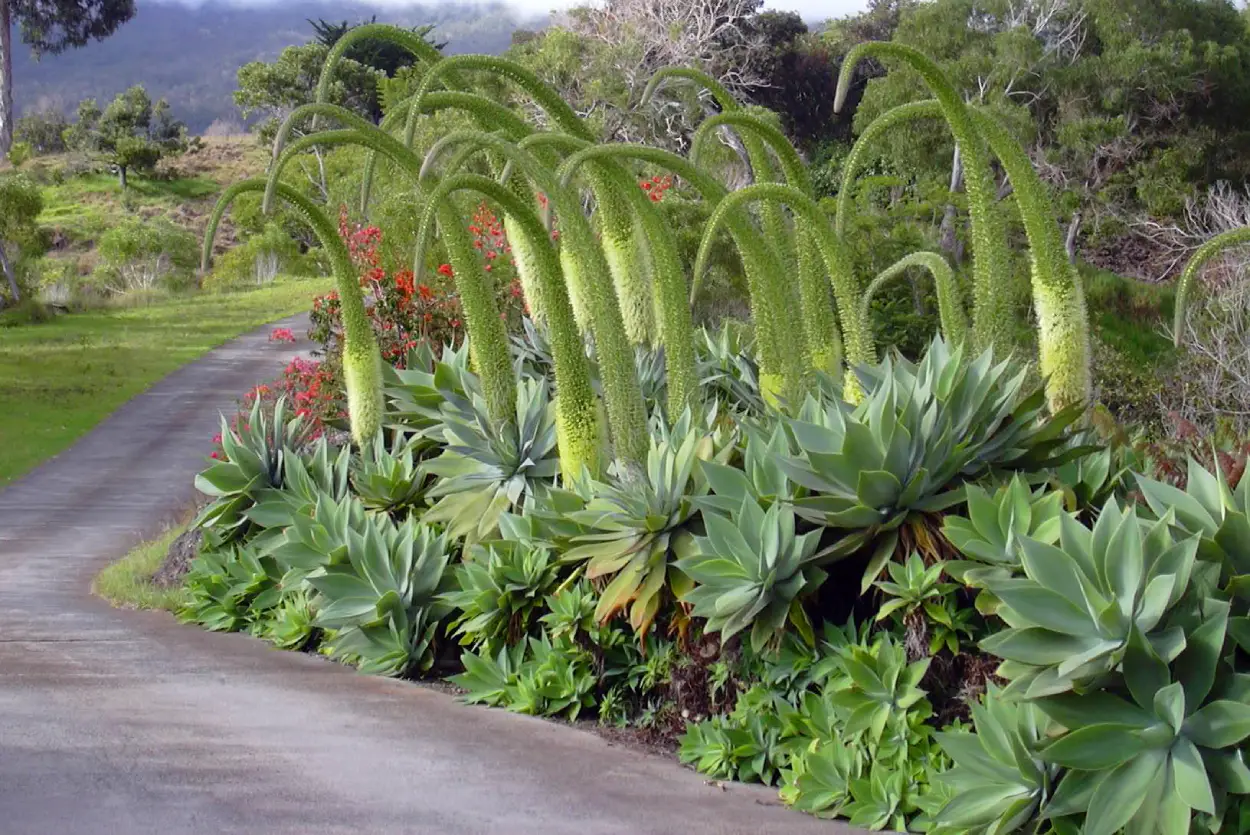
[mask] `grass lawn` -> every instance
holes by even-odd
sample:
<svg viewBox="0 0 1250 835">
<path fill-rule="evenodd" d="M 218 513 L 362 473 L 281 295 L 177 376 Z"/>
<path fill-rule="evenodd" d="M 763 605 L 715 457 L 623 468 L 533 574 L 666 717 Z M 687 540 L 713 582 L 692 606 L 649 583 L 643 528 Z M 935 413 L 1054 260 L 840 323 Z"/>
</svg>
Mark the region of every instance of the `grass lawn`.
<svg viewBox="0 0 1250 835">
<path fill-rule="evenodd" d="M 182 605 L 184 593 L 182 587 L 162 588 L 155 586 L 151 581 L 174 539 L 182 532 L 183 528 L 175 527 L 156 539 L 138 546 L 119 561 L 108 566 L 93 581 L 92 590 L 115 606 L 136 609 L 161 609 L 174 612 Z"/>
<path fill-rule="evenodd" d="M 236 336 L 268 322 L 309 309 L 312 296 L 330 289 L 330 279 L 283 281 L 256 291 L 177 297 L 143 306 L 65 315 L 41 324 L 0 327 L 0 486 L 67 448 L 115 409 L 175 369 Z"/>
</svg>

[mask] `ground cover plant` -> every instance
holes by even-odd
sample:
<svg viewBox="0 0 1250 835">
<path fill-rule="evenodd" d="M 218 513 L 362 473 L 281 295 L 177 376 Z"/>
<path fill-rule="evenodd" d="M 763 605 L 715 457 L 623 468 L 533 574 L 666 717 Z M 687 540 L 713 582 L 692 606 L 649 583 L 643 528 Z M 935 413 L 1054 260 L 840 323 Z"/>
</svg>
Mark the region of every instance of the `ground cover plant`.
<svg viewBox="0 0 1250 835">
<path fill-rule="evenodd" d="M 1083 278 L 1069 260 L 1049 195 L 1023 150 L 991 112 L 967 105 L 935 63 L 908 46 L 869 43 L 850 51 L 847 70 L 868 56 L 918 73 L 934 98 L 888 112 L 843 167 L 848 178 L 883 131 L 916 115 L 941 119 L 963 148 L 971 226 L 968 285 L 938 253 L 912 253 L 884 272 L 863 269 L 848 203 L 826 213 L 794 148 L 768 121 L 741 109 L 716 81 L 692 69 L 662 71 L 648 88 L 647 102 L 692 83 L 721 103 L 708 131 L 733 131 L 756 182 L 732 190 L 695 140 L 688 156 L 649 144 L 603 142 L 562 97 L 521 66 L 490 56 L 443 57 L 416 33 L 373 24 L 348 31 L 329 52 L 319 88 L 325 94 L 351 44 L 368 37 L 410 50 L 423 72 L 377 124 L 325 102 L 297 108 L 277 131 L 270 174 L 228 188 L 208 224 L 206 263 L 218 222 L 240 196 L 261 194 L 267 211 L 286 205 L 306 222 L 331 267 L 336 294 L 317 301 L 329 404 L 312 408 L 297 381 L 222 424 L 218 451 L 195 483 L 210 500 L 196 520 L 205 544 L 186 578 L 183 618 L 213 630 L 240 631 L 382 675 L 450 678 L 469 702 L 536 715 L 595 721 L 675 745 L 678 757 L 713 778 L 765 782 L 795 809 L 867 828 L 950 833 L 1183 833 L 1245 831 L 1250 694 L 1245 685 L 1250 484 L 1220 458 L 1185 463 L 1183 485 L 1128 444 L 1100 436 Z M 412 207 L 404 230 L 343 221 L 283 179 L 283 170 L 312 148 L 360 148 L 351 180 L 362 216 L 398 189 Z M 873 296 L 914 265 L 934 276 L 941 326 L 910 357 L 878 346 Z M 750 331 L 695 329 L 691 315 L 708 261 L 721 246 L 739 253 L 751 313 Z M 663 212 L 677 200 L 699 204 L 705 221 L 695 257 L 685 257 Z M 1025 235 L 1019 252 L 1005 233 L 995 170 L 1006 173 Z M 1019 267 L 1027 276 L 1032 317 L 1019 324 L 1001 278 Z M 446 110 L 462 114 L 464 124 L 419 147 L 418 126 Z M 393 240 L 412 242 L 393 265 L 381 253 Z M 1035 354 L 1014 344 L 1031 320 Z"/>
</svg>

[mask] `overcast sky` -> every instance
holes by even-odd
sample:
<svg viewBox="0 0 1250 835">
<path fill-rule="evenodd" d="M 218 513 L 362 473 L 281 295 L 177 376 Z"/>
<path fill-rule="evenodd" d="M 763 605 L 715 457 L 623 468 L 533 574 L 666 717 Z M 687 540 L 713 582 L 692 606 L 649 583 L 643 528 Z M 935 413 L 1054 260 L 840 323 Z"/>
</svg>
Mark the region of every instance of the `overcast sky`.
<svg viewBox="0 0 1250 835">
<path fill-rule="evenodd" d="M 867 0 L 766 0 L 766 8 L 797 11 L 807 20 L 819 20 L 846 15 L 866 8 Z M 541 14 L 575 5 L 584 4 L 587 0 L 501 0 L 506 4 L 526 14 Z M 443 5 L 448 4 L 449 0 L 360 0 L 371 5 L 380 6 Z M 233 5 L 278 5 L 282 0 L 224 0 Z M 206 0 L 150 0 L 154 2 L 179 2 L 191 6 L 201 6 Z"/>
<path fill-rule="evenodd" d="M 841 16 L 864 9 L 867 4 L 864 0 L 767 0 L 767 8 L 798 11 L 807 19 L 815 20 Z M 509 0 L 510 4 L 530 12 L 541 13 L 556 8 L 571 6 L 573 2 L 557 0 Z"/>
</svg>

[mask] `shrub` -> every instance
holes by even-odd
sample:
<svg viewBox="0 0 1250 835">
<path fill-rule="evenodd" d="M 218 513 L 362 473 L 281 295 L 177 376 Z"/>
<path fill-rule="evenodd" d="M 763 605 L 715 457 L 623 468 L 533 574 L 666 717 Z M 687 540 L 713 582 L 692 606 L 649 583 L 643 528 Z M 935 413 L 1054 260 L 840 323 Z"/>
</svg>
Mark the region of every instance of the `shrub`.
<svg viewBox="0 0 1250 835">
<path fill-rule="evenodd" d="M 248 286 L 262 286 L 273 282 L 278 275 L 305 272 L 307 266 L 300 257 L 298 244 L 277 223 L 268 223 L 259 233 L 249 236 L 244 243 L 230 250 L 216 261 L 213 270 L 203 279 L 203 288 L 208 289 L 227 289 Z"/>
<path fill-rule="evenodd" d="M 102 235 L 97 244 L 101 262 L 92 280 L 107 293 L 117 295 L 156 289 L 183 290 L 193 282 L 195 268 L 199 259 L 198 244 L 191 233 L 164 219 L 146 221 L 136 218 L 128 218 Z"/>
<path fill-rule="evenodd" d="M 29 145 L 34 154 L 41 155 L 60 153 L 66 151 L 65 133 L 70 127 L 70 122 L 59 110 L 47 109 L 26 114 L 15 121 L 14 140 Z"/>
<path fill-rule="evenodd" d="M 16 167 L 20 167 L 27 161 L 33 157 L 34 151 L 30 143 L 19 141 L 15 141 L 12 145 L 7 156 L 10 163 Z"/>
</svg>

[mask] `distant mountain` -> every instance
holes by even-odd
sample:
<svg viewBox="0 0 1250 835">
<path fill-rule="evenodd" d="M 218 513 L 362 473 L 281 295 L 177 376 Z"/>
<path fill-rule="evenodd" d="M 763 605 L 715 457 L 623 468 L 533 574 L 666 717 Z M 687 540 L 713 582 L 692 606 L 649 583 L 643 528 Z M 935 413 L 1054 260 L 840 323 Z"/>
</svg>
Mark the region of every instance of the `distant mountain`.
<svg viewBox="0 0 1250 835">
<path fill-rule="evenodd" d="M 154 98 L 167 97 L 176 116 L 186 122 L 193 132 L 200 132 L 216 119 L 239 119 L 230 94 L 236 89 L 236 70 L 247 61 L 274 59 L 283 48 L 313 39 L 308 19 L 357 22 L 377 16 L 378 21 L 406 25 L 436 23 L 435 35 L 449 42 L 446 53 L 499 53 L 508 47 L 513 30 L 541 26 L 544 20 L 523 20 L 501 4 L 450 4 L 376 7 L 362 2 L 332 3 L 315 0 L 292 0 L 251 7 L 215 2 L 195 6 L 139 0 L 137 15 L 109 39 L 36 62 L 23 45 L 17 44 L 14 63 L 14 81 L 18 112 L 50 105 L 71 115 L 81 98 L 96 97 L 102 103 L 132 85 L 143 83 Z"/>
</svg>

